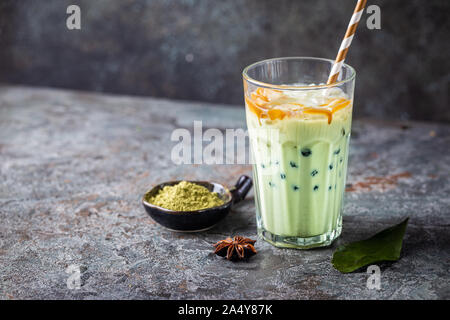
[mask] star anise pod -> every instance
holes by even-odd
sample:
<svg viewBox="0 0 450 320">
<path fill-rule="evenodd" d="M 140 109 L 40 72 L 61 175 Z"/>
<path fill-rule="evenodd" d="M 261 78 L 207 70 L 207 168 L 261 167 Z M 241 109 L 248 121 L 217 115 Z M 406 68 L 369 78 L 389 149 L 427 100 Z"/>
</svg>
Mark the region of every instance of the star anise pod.
<svg viewBox="0 0 450 320">
<path fill-rule="evenodd" d="M 215 249 L 214 253 L 220 256 L 225 257 L 229 260 L 233 260 L 242 259 L 249 257 L 257 253 L 254 247 L 255 240 L 254 240 L 240 236 L 235 236 L 234 239 L 229 237 L 224 240 L 219 241 L 214 245 Z"/>
</svg>

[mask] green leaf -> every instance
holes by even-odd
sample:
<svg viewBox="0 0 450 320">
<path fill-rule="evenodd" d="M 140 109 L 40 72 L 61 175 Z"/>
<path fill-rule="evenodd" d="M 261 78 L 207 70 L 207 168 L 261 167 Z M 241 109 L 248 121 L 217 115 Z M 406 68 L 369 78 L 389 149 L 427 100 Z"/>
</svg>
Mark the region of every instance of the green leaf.
<svg viewBox="0 0 450 320">
<path fill-rule="evenodd" d="M 394 226 L 388 228 L 376 234 L 368 239 L 352 243 L 338 247 L 333 254 L 332 263 L 336 269 L 343 273 L 347 273 L 352 272 L 364 266 L 375 263 L 385 261 L 397 261 L 400 257 L 402 247 L 402 243 L 409 217 L 400 223 Z"/>
</svg>

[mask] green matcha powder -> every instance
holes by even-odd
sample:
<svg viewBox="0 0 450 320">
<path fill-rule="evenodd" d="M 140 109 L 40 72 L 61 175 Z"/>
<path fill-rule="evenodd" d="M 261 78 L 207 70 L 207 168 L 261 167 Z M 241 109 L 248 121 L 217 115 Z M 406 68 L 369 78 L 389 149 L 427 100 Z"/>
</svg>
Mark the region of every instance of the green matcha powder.
<svg viewBox="0 0 450 320">
<path fill-rule="evenodd" d="M 166 186 L 155 195 L 146 197 L 146 201 L 160 207 L 176 211 L 195 211 L 222 205 L 224 201 L 220 199 L 217 193 L 209 191 L 207 188 L 187 181 L 182 181 L 173 186 Z"/>
</svg>

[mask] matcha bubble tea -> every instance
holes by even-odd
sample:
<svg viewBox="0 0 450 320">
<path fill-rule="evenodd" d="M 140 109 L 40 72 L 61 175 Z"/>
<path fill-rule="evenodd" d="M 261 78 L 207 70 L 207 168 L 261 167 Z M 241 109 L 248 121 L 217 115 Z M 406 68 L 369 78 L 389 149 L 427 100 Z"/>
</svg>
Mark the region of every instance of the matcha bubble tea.
<svg viewBox="0 0 450 320">
<path fill-rule="evenodd" d="M 254 63 L 243 71 L 247 126 L 249 133 L 255 188 L 256 216 L 259 236 L 276 246 L 303 249 L 329 245 L 341 234 L 342 222 L 343 199 L 345 188 L 352 115 L 355 72 L 353 68 L 344 64 L 336 82 L 326 85 L 327 79 L 333 64 L 332 60 L 316 58 L 301 58 L 294 57 L 272 59 Z"/>
</svg>

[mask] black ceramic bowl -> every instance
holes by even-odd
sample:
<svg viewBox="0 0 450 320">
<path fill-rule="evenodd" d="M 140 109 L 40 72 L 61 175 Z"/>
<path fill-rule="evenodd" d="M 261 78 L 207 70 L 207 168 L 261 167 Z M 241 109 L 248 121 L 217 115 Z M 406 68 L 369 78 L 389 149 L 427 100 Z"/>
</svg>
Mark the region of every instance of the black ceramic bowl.
<svg viewBox="0 0 450 320">
<path fill-rule="evenodd" d="M 202 181 L 189 181 L 205 187 L 210 191 L 218 193 L 219 197 L 224 201 L 223 205 L 206 209 L 193 211 L 174 211 L 157 206 L 146 201 L 145 199 L 158 193 L 163 187 L 177 184 L 181 181 L 173 181 L 162 183 L 154 187 L 145 194 L 142 200 L 143 205 L 146 211 L 156 222 L 173 231 L 186 232 L 197 232 L 206 230 L 214 226 L 226 216 L 230 212 L 232 205 L 237 203 L 245 198 L 252 185 L 252 181 L 250 177 L 243 175 L 239 179 L 235 186 L 229 190 L 225 187 L 217 183 Z"/>
</svg>

